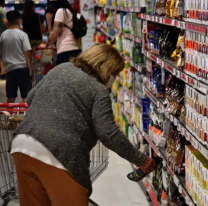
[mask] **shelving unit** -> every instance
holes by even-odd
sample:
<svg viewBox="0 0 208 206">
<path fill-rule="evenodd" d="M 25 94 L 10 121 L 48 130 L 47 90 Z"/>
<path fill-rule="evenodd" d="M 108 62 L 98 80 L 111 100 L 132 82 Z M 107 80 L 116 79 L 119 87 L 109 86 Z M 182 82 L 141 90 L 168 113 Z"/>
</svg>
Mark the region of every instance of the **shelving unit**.
<svg viewBox="0 0 208 206">
<path fill-rule="evenodd" d="M 148 25 L 165 25 L 169 27 L 177 28 L 182 30 L 194 32 L 199 34 L 208 35 L 208 25 L 204 24 L 201 22 L 183 17 L 181 20 L 159 16 L 149 15 L 141 12 L 141 8 L 124 7 L 103 5 L 97 5 L 98 8 L 103 8 L 112 10 L 118 12 L 134 13 L 138 13 L 138 17 L 143 20 L 143 33 L 142 38 L 136 37 L 128 33 L 117 31 L 116 35 L 112 37 L 107 33 L 105 29 L 98 29 L 102 32 L 113 41 L 115 41 L 117 35 L 122 36 L 122 38 L 132 40 L 133 42 L 142 44 L 142 52 L 146 57 L 147 60 L 150 60 L 161 67 L 163 69 L 167 71 L 177 78 L 183 81 L 187 85 L 206 96 L 208 95 L 208 81 L 203 80 L 194 75 L 186 70 L 181 70 L 183 69 L 177 67 L 176 62 L 171 60 L 162 58 L 158 55 L 153 54 L 148 48 L 147 34 L 148 32 Z M 166 158 L 166 153 L 164 148 L 157 147 L 156 145 L 149 136 L 146 132 L 140 130 L 136 125 L 130 114 L 126 112 L 123 105 L 120 111 L 126 118 L 129 124 L 138 138 L 138 139 L 147 141 L 149 145 L 156 155 L 163 159 L 163 166 L 166 167 L 174 182 L 178 189 L 178 192 L 184 197 L 186 204 L 190 206 L 194 206 L 199 205 L 189 193 L 185 183 L 184 177 L 178 176 L 171 167 L 168 162 Z M 149 98 L 151 102 L 159 108 L 167 119 L 171 122 L 176 126 L 177 130 L 181 135 L 185 137 L 187 141 L 205 157 L 208 158 L 208 147 L 207 143 L 201 140 L 197 135 L 190 131 L 181 120 L 170 113 L 167 113 L 164 103 L 164 99 L 158 98 L 145 86 L 144 91 L 145 96 Z M 146 64 L 135 64 L 132 58 L 125 54 L 121 52 L 121 56 L 123 57 L 125 61 L 129 63 L 133 69 L 140 73 L 142 73 L 147 70 Z M 142 108 L 142 104 L 140 99 L 136 97 L 133 90 L 126 87 L 124 79 L 117 77 L 118 82 L 122 85 L 125 91 L 133 102 L 137 104 Z M 150 197 L 155 206 L 161 205 L 157 200 L 154 189 L 151 183 L 147 177 L 143 182 Z M 113 95 L 117 97 L 117 93 L 114 90 Z M 186 52 L 189 50 L 185 47 L 184 50 Z"/>
</svg>

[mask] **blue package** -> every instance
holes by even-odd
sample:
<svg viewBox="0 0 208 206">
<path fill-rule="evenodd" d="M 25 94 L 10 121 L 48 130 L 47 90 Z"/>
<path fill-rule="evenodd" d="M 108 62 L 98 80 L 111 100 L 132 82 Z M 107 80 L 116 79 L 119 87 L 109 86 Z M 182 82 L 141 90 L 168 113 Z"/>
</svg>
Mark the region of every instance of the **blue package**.
<svg viewBox="0 0 208 206">
<path fill-rule="evenodd" d="M 144 115 L 149 115 L 150 103 L 150 99 L 148 98 L 142 98 L 142 110 Z"/>
</svg>

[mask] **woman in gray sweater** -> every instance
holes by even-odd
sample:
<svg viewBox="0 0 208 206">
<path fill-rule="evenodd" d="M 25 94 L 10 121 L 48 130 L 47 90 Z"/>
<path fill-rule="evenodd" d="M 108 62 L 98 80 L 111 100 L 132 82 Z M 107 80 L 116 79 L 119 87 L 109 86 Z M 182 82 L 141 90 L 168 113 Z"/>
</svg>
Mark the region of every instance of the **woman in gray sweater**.
<svg viewBox="0 0 208 206">
<path fill-rule="evenodd" d="M 117 50 L 108 45 L 96 45 L 84 52 L 70 63 L 61 64 L 52 70 L 29 94 L 28 99 L 29 109 L 23 121 L 16 131 L 16 135 L 12 143 L 12 148 L 11 152 L 14 158 L 17 173 L 18 181 L 20 204 L 22 206 L 88 206 L 88 198 L 91 194 L 92 190 L 89 172 L 89 153 L 99 139 L 107 148 L 112 150 L 122 157 L 141 168 L 144 173 L 148 173 L 154 169 L 154 161 L 136 149 L 133 146 L 119 129 L 115 123 L 108 89 L 106 85 L 110 86 L 115 78 L 124 67 L 124 62 Z"/>
</svg>

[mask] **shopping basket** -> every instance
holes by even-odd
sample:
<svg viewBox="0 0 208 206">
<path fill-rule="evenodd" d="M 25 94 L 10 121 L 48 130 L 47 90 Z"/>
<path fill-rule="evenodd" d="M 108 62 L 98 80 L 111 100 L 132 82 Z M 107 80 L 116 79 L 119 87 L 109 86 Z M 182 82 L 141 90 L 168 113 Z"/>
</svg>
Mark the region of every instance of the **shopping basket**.
<svg viewBox="0 0 208 206">
<path fill-rule="evenodd" d="M 18 125 L 23 118 L 27 111 L 28 105 L 23 103 L 17 104 L 12 104 L 0 103 L 0 206 L 6 206 L 10 200 L 18 198 L 17 181 L 13 159 L 9 153 L 9 149 L 10 143 L 12 139 L 14 130 Z M 92 150 L 90 154 L 90 172 L 91 180 L 93 183 L 108 166 L 108 150 L 102 143 L 98 141 L 96 145 Z M 99 206 L 95 202 L 90 199 L 88 204 L 91 206 Z"/>
<path fill-rule="evenodd" d="M 42 79 L 51 69 L 55 67 L 56 59 L 56 49 L 55 47 L 51 47 L 49 48 L 37 48 L 33 50 L 32 59 L 33 77 L 33 87 L 37 85 Z"/>
</svg>

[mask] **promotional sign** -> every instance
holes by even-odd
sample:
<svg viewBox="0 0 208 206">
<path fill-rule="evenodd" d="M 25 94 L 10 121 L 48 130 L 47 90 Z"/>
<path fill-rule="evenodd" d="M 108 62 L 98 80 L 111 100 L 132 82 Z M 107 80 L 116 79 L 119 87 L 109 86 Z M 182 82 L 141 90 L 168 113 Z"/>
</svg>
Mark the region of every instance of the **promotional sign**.
<svg viewBox="0 0 208 206">
<path fill-rule="evenodd" d="M 87 22 L 88 29 L 87 34 L 86 36 L 82 38 L 82 47 L 83 51 L 95 44 L 93 40 L 93 36 L 95 31 L 95 16 L 94 12 L 95 0 L 80 0 L 80 11 L 81 13 L 85 18 Z"/>
</svg>

